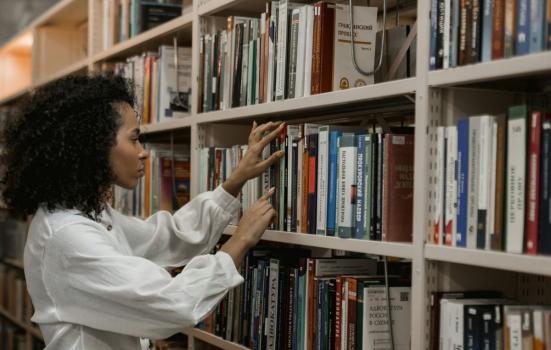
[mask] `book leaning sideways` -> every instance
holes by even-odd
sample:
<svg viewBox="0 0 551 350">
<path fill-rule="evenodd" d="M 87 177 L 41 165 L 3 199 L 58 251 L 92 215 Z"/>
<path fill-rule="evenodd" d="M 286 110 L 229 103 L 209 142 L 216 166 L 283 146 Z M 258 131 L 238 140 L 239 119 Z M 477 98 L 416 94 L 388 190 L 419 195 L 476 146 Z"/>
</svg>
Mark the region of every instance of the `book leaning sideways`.
<svg viewBox="0 0 551 350">
<path fill-rule="evenodd" d="M 374 75 L 364 75 L 355 68 L 352 57 L 350 28 L 351 24 L 350 21 L 349 6 L 346 5 L 336 4 L 335 16 L 334 61 L 333 78 L 333 91 L 355 87 L 363 86 L 374 83 Z M 354 30 L 354 44 L 355 58 L 358 66 L 364 71 L 373 72 L 375 57 L 375 45 L 377 25 L 377 7 L 353 6 Z"/>
</svg>

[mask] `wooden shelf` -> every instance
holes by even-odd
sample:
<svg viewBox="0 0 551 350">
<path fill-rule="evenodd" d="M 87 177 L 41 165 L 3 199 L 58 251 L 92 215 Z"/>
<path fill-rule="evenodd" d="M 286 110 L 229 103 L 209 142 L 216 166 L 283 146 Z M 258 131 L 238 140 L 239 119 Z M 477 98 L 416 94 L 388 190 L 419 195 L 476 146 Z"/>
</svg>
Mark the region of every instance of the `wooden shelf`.
<svg viewBox="0 0 551 350">
<path fill-rule="evenodd" d="M 85 20 L 88 16 L 88 0 L 62 0 L 57 3 L 31 23 L 30 27 L 34 27 L 44 25 L 49 25 L 53 24 L 64 25 L 68 24 L 73 25 L 77 24 Z"/>
<path fill-rule="evenodd" d="M 480 63 L 442 70 L 432 71 L 428 73 L 428 82 L 430 86 L 437 87 L 441 87 L 484 82 L 495 80 L 500 80 L 506 78 L 513 78 L 521 76 L 536 75 L 544 73 L 551 73 L 551 51 L 544 52 Z"/>
<path fill-rule="evenodd" d="M 9 258 L 3 258 L 2 261 L 8 265 L 9 265 L 12 267 L 14 267 L 23 270 L 24 268 L 24 266 L 23 262 L 17 259 Z"/>
<path fill-rule="evenodd" d="M 401 258 L 412 259 L 414 254 L 414 249 L 412 243 L 382 242 L 378 241 L 351 239 L 344 239 L 336 237 L 332 237 L 309 234 L 280 231 L 267 230 L 260 240 L 320 248 L 343 250 L 353 252 L 357 252 L 376 255 L 381 255 L 397 257 Z M 237 227 L 234 226 L 228 226 L 223 234 L 232 235 Z"/>
<path fill-rule="evenodd" d="M 35 84 L 33 88 L 37 88 L 59 79 L 69 75 L 74 74 L 87 68 L 89 63 L 88 57 L 73 64 L 62 70 L 43 79 Z"/>
<path fill-rule="evenodd" d="M 140 34 L 123 42 L 118 43 L 111 47 L 96 54 L 92 58 L 92 63 L 101 63 L 101 62 L 115 59 L 119 59 L 143 52 L 159 45 L 160 38 L 166 37 L 174 33 L 183 31 L 188 32 L 190 39 L 191 37 L 191 29 L 194 18 L 194 13 L 187 13 L 181 16 Z"/>
<path fill-rule="evenodd" d="M 208 332 L 195 328 L 188 328 L 183 331 L 183 333 L 189 336 L 207 343 L 222 349 L 231 350 L 247 350 L 250 349 L 246 347 L 233 342 L 228 341 L 223 339 L 222 338 Z"/>
<path fill-rule="evenodd" d="M 34 338 L 41 340 L 43 340 L 43 336 L 38 328 L 27 323 L 19 320 L 15 318 L 6 310 L 0 307 L 0 316 L 6 319 L 15 325 L 31 334 Z"/>
<path fill-rule="evenodd" d="M 428 243 L 425 247 L 425 257 L 430 260 L 434 260 L 490 268 L 547 276 L 551 276 L 551 256 L 541 256 L 514 254 L 502 252 L 483 250 L 477 250 L 464 248 L 437 246 Z"/>
<path fill-rule="evenodd" d="M 31 87 L 26 87 L 7 96 L 0 100 L 0 106 L 9 104 L 15 102 L 20 98 L 24 96 L 31 91 Z"/>
<path fill-rule="evenodd" d="M 325 114 L 336 114 L 340 111 L 348 109 L 368 110 L 370 104 L 374 105 L 377 100 L 382 100 L 390 98 L 403 98 L 403 104 L 412 102 L 405 97 L 415 92 L 416 78 L 405 79 L 376 84 L 362 87 L 330 92 L 306 97 L 277 101 L 255 105 L 239 107 L 224 110 L 202 113 L 197 115 L 197 123 L 208 123 L 248 118 L 255 117 L 263 117 L 289 115 L 298 115 L 306 113 L 310 115 L 317 112 Z"/>
<path fill-rule="evenodd" d="M 199 16 L 215 15 L 219 16 L 223 16 L 231 14 L 248 14 L 261 13 L 265 8 L 265 3 L 260 1 L 254 1 L 250 2 L 242 0 L 198 0 L 197 12 Z"/>
<path fill-rule="evenodd" d="M 168 131 L 191 127 L 195 120 L 196 119 L 190 116 L 175 118 L 174 120 L 151 124 L 141 125 L 140 128 L 140 134 L 149 134 Z"/>
</svg>

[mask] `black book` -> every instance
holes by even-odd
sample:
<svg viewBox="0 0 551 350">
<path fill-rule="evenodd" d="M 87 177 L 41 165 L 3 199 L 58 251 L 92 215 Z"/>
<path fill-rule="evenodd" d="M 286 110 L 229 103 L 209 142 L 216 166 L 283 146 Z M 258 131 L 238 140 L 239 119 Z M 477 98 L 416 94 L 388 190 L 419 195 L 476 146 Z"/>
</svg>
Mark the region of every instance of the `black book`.
<svg viewBox="0 0 551 350">
<path fill-rule="evenodd" d="M 308 233 L 316 234 L 317 214 L 317 194 L 315 190 L 317 187 L 317 174 L 309 174 L 309 179 L 316 179 L 316 184 L 309 184 L 309 188 L 314 188 L 314 192 L 308 191 Z M 318 133 L 308 135 L 308 152 L 311 164 L 313 158 L 316 166 L 308 168 L 310 173 L 312 171 L 317 172 Z"/>
<path fill-rule="evenodd" d="M 538 253 L 545 254 L 551 254 L 551 179 L 551 113 L 546 113 L 542 124 L 541 147 L 541 155 L 540 176 L 541 186 L 539 222 L 539 232 Z M 549 35 L 551 36 L 551 31 Z"/>
<path fill-rule="evenodd" d="M 236 42 L 235 40 L 234 61 L 234 68 L 233 66 L 234 75 L 232 91 L 232 107 L 238 107 L 240 104 L 241 80 L 242 70 L 242 57 L 243 43 L 243 39 L 244 23 L 239 23 L 235 25 L 235 34 Z"/>
</svg>

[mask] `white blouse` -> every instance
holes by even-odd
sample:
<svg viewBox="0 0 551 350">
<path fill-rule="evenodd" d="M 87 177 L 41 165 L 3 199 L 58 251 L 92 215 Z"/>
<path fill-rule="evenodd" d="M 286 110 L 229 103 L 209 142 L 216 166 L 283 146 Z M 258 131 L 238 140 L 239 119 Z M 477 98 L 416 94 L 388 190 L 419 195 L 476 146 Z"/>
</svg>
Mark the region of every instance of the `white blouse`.
<svg viewBox="0 0 551 350">
<path fill-rule="evenodd" d="M 85 217 L 76 210 L 59 210 L 49 212 L 43 208 L 38 209 L 31 223 L 24 255 L 24 265 L 27 284 L 35 309 L 32 321 L 38 323 L 45 339 L 47 350 L 139 350 L 145 342 L 139 337 L 155 339 L 165 338 L 197 323 L 211 311 L 229 290 L 243 282 L 230 256 L 220 251 L 213 255 L 208 253 L 218 241 L 223 230 L 241 204 L 219 186 L 215 191 L 203 193 L 173 214 L 161 211 L 146 220 L 125 216 L 109 207 L 103 213 L 99 223 Z M 186 265 L 181 273 L 173 278 L 165 268 Z"/>
</svg>

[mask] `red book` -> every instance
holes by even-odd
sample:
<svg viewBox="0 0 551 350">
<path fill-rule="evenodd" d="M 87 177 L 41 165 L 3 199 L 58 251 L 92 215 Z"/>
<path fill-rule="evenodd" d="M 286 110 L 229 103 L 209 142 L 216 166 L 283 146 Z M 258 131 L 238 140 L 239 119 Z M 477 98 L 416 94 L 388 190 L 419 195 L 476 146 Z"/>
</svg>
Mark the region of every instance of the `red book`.
<svg viewBox="0 0 551 350">
<path fill-rule="evenodd" d="M 348 335 L 348 350 L 355 350 L 360 345 L 356 345 L 356 335 L 357 313 L 357 279 L 353 277 L 347 277 L 348 289 L 348 325 L 347 329 Z"/>
<path fill-rule="evenodd" d="M 541 133 L 542 123 L 541 112 L 534 111 L 530 117 L 530 135 L 529 142 L 527 196 L 527 202 L 526 225 L 527 230 L 526 235 L 526 252 L 529 254 L 538 254 L 538 227 L 539 221 L 540 185 L 540 171 L 541 149 Z"/>
<path fill-rule="evenodd" d="M 321 8 L 321 42 L 320 53 L 321 57 L 320 78 L 320 93 L 332 91 L 333 81 L 334 41 L 335 19 L 335 5 L 330 3 L 323 2 Z"/>
<path fill-rule="evenodd" d="M 384 139 L 383 182 L 383 210 L 382 241 L 403 242 L 412 242 L 413 195 L 414 140 L 414 135 L 410 134 L 387 134 Z"/>
</svg>

